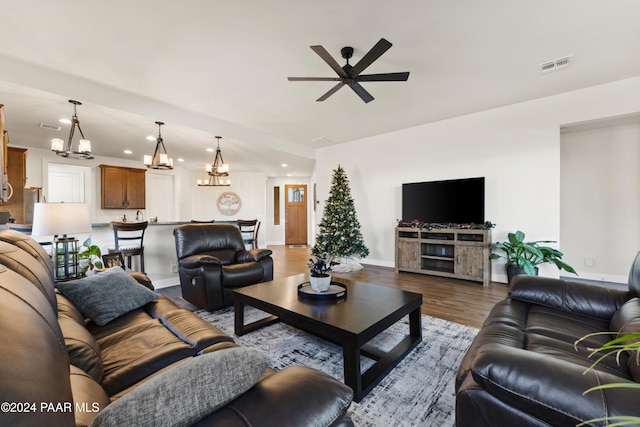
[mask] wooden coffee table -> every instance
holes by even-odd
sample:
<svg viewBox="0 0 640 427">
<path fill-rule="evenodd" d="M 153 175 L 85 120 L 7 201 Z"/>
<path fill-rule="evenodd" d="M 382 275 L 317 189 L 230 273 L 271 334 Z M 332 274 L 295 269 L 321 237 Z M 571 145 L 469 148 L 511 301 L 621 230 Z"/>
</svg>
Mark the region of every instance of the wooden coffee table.
<svg viewBox="0 0 640 427">
<path fill-rule="evenodd" d="M 390 372 L 421 340 L 421 320 L 420 307 L 422 303 L 422 295 L 397 289 L 366 283 L 341 279 L 333 279 L 347 286 L 347 298 L 335 301 L 317 301 L 299 297 L 297 293 L 297 286 L 308 280 L 308 275 L 302 274 L 286 278 L 234 289 L 235 317 L 235 333 L 239 336 L 257 329 L 280 321 L 342 346 L 344 363 L 344 383 L 354 390 L 354 399 L 357 403 Z M 407 315 L 409 316 L 409 334 L 390 351 L 385 352 L 366 344 L 373 338 Z M 264 311 L 273 315 L 248 324 L 244 324 L 244 312 L 245 304 Z M 368 357 L 376 361 L 374 365 L 362 373 L 360 361 L 361 355 Z"/>
</svg>

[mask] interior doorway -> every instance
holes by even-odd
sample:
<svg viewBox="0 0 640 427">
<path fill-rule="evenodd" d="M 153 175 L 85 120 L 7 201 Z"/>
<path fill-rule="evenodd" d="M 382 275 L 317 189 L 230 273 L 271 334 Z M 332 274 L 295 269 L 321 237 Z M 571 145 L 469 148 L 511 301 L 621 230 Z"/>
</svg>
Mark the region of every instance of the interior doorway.
<svg viewBox="0 0 640 427">
<path fill-rule="evenodd" d="M 87 166 L 82 166 L 49 162 L 47 169 L 47 186 L 48 190 L 46 200 L 51 203 L 56 202 L 68 202 L 87 203 L 89 199 L 86 194 L 90 186 L 87 184 L 90 182 L 91 168 Z"/>
<path fill-rule="evenodd" d="M 295 184 L 291 185 L 285 185 L 285 245 L 307 245 L 307 198 L 308 197 L 307 186 L 303 184 Z"/>
</svg>

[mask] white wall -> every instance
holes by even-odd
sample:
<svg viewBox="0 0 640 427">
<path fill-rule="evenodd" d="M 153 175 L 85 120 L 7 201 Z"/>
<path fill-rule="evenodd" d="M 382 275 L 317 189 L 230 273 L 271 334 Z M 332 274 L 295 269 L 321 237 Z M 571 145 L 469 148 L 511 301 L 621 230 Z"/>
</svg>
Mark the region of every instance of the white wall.
<svg viewBox="0 0 640 427">
<path fill-rule="evenodd" d="M 316 173 L 321 211 L 330 187 L 331 172 L 337 165 L 337 157 L 347 173 L 366 245 L 371 249 L 367 263 L 392 266 L 394 258 L 394 228 L 401 215 L 401 183 L 481 176 L 486 177 L 485 218 L 497 225 L 493 232 L 493 241 L 505 240 L 508 231 L 523 230 L 529 239 L 546 239 L 560 241 L 560 127 L 565 124 L 640 112 L 640 77 L 608 84 L 397 131 L 318 150 Z M 506 282 L 506 273 L 497 260 L 493 266 L 493 280 Z M 540 275 L 558 276 L 557 268 L 548 266 L 541 269 Z"/>
<path fill-rule="evenodd" d="M 220 220 L 253 219 L 257 218 L 263 220 L 265 216 L 265 187 L 267 178 L 265 174 L 256 172 L 232 172 L 230 176 L 231 180 L 231 186 L 215 187 L 198 187 L 196 183 L 198 178 L 203 179 L 203 173 L 190 171 L 191 177 L 186 185 L 188 189 L 189 197 L 193 219 L 204 220 L 216 219 Z M 238 213 L 232 216 L 224 215 L 216 209 L 216 201 L 219 195 L 227 191 L 235 192 L 241 198 L 241 207 Z"/>
<path fill-rule="evenodd" d="M 286 198 L 285 189 L 285 185 L 289 185 L 302 184 L 307 185 L 307 205 L 308 213 L 307 217 L 308 221 L 308 243 L 312 244 L 314 240 L 315 221 L 315 217 L 313 209 L 313 184 L 308 177 L 273 177 L 268 179 L 266 186 L 267 216 L 264 226 L 267 237 L 266 245 L 285 245 L 285 204 Z M 274 188 L 279 186 L 280 202 L 280 217 L 279 225 L 274 225 Z"/>
<path fill-rule="evenodd" d="M 640 116 L 567 127 L 561 134 L 561 239 L 566 261 L 576 269 L 581 277 L 590 279 L 626 283 L 628 270 L 640 244 Z"/>
<path fill-rule="evenodd" d="M 48 163 L 79 165 L 91 167 L 90 178 L 87 183 L 89 190 L 85 201 L 89 204 L 92 223 L 98 223 L 109 222 L 124 214 L 129 218 L 135 218 L 136 209 L 101 209 L 101 199 L 100 164 L 104 164 L 144 169 L 142 162 L 138 160 L 128 160 L 97 156 L 95 159 L 89 160 L 66 159 L 57 156 L 49 150 L 30 147 L 22 147 L 27 149 L 27 178 L 26 187 L 42 187 L 45 198 L 48 194 L 49 186 L 47 178 Z M 181 219 L 180 206 L 185 203 L 179 191 L 177 199 L 168 197 L 172 193 L 171 189 L 167 189 L 163 186 L 156 188 L 166 182 L 167 177 L 173 177 L 168 181 L 173 181 L 177 188 L 181 181 L 181 176 L 185 171 L 177 166 L 174 170 L 164 171 L 147 171 L 147 199 L 152 198 L 156 204 L 161 204 L 160 200 L 169 201 L 171 206 L 164 206 L 161 211 L 166 216 L 152 212 L 145 212 L 147 218 L 152 215 L 158 216 L 160 221 L 175 221 Z"/>
</svg>

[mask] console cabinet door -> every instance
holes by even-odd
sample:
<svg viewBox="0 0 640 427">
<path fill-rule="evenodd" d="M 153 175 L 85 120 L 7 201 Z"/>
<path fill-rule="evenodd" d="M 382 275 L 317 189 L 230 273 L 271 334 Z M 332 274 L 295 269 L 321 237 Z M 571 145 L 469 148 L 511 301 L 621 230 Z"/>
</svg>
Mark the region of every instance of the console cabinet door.
<svg viewBox="0 0 640 427">
<path fill-rule="evenodd" d="M 100 165 L 101 169 L 101 177 L 102 209 L 145 209 L 145 201 L 146 197 L 145 186 L 146 188 L 145 174 L 146 170 L 104 165 Z"/>
<path fill-rule="evenodd" d="M 471 246 L 457 245 L 456 252 L 455 273 L 466 278 L 473 279 L 471 278 L 483 279 L 485 266 L 485 252 L 483 246 Z"/>
<path fill-rule="evenodd" d="M 397 258 L 396 262 L 397 268 L 401 270 L 405 269 L 412 270 L 416 270 L 420 268 L 419 260 L 420 260 L 419 250 L 420 246 L 418 241 L 404 240 L 399 239 L 397 243 Z"/>
</svg>

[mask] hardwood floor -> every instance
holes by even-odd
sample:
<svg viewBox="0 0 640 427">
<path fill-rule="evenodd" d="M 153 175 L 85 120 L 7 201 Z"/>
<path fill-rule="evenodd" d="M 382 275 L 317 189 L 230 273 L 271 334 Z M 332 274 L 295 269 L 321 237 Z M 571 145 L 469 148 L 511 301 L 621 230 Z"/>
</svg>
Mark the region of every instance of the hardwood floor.
<svg viewBox="0 0 640 427">
<path fill-rule="evenodd" d="M 500 283 L 492 283 L 486 288 L 479 283 L 408 273 L 402 273 L 396 274 L 393 268 L 362 264 L 366 267 L 360 271 L 349 273 L 341 273 L 333 272 L 334 277 L 340 277 L 392 287 L 423 294 L 423 304 L 421 310 L 423 314 L 470 326 L 479 328 L 492 307 L 507 296 L 507 285 Z M 274 264 L 274 277 L 278 278 L 308 272 L 307 263 L 310 256 L 310 248 L 290 248 L 286 246 L 269 246 L 273 252 Z M 179 286 L 175 286 L 158 290 L 182 306 L 191 309 L 196 308 L 182 299 Z"/>
</svg>

